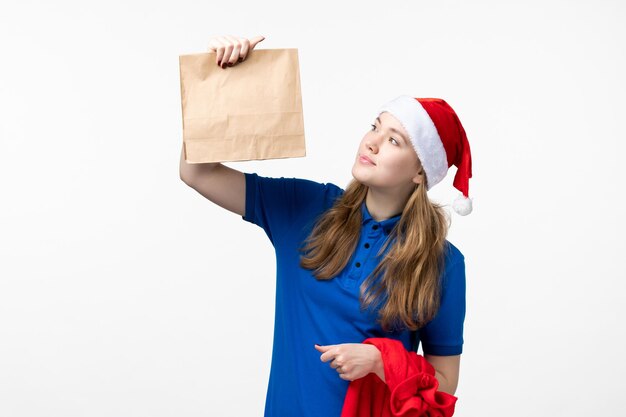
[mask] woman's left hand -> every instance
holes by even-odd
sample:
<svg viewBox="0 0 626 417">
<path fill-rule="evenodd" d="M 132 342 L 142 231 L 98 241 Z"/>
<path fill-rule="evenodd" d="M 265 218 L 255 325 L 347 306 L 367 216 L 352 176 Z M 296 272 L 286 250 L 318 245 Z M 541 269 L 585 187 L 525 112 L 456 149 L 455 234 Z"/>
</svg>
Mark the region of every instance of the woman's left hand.
<svg viewBox="0 0 626 417">
<path fill-rule="evenodd" d="M 363 377 L 370 373 L 375 372 L 384 382 L 384 374 L 380 352 L 376 346 L 370 344 L 350 343 L 330 345 L 321 346 L 316 344 L 315 349 L 322 353 L 320 359 L 324 362 L 330 362 L 330 366 L 338 372 L 340 378 L 345 380 L 352 381 Z"/>
</svg>

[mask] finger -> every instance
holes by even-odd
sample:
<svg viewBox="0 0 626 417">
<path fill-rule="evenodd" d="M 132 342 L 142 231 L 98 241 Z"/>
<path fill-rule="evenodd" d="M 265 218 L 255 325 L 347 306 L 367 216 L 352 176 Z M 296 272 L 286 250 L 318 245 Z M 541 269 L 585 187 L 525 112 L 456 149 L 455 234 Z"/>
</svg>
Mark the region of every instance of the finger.
<svg viewBox="0 0 626 417">
<path fill-rule="evenodd" d="M 245 54 L 243 54 L 243 60 L 247 58 L 251 50 L 253 50 L 256 45 L 260 42 L 266 38 L 263 36 L 255 36 L 255 37 L 249 40 L 250 43 L 246 48 Z"/>
<path fill-rule="evenodd" d="M 240 44 L 236 44 L 233 49 L 230 59 L 227 61 L 229 66 L 232 66 L 239 62 L 240 50 L 241 47 Z"/>
<path fill-rule="evenodd" d="M 333 353 L 325 352 L 320 356 L 320 360 L 323 362 L 328 362 L 334 359 L 334 355 L 331 354 Z"/>
<path fill-rule="evenodd" d="M 221 66 L 221 61 L 224 54 L 225 45 L 220 39 L 216 38 L 212 39 L 211 43 L 209 45 L 209 50 L 212 51 L 216 52 L 216 63 Z"/>
<path fill-rule="evenodd" d="M 342 379 L 348 381 L 352 381 L 352 378 L 346 374 L 344 373 L 340 373 L 338 376 Z"/>
<path fill-rule="evenodd" d="M 325 352 L 320 356 L 320 359 L 324 362 L 332 361 L 336 356 L 336 352 L 335 354 L 334 350 L 329 350 Z"/>
<path fill-rule="evenodd" d="M 253 49 L 257 44 L 265 39 L 265 37 L 261 35 L 259 35 L 252 38 L 250 38 L 250 48 Z"/>
<path fill-rule="evenodd" d="M 225 57 L 225 60 L 222 62 L 226 62 L 228 66 L 233 66 L 238 60 L 240 55 L 241 43 L 239 39 L 233 36 L 229 35 L 225 35 L 226 39 L 228 39 L 233 48 L 231 52 L 230 57 Z"/>
<path fill-rule="evenodd" d="M 341 366 L 345 364 L 344 357 L 343 357 L 335 352 L 333 354 L 333 359 L 331 363 L 331 367 L 332 365 L 335 369 L 337 366 Z M 334 367 L 333 365 L 334 363 Z"/>
<path fill-rule="evenodd" d="M 211 38 L 207 46 L 207 51 L 210 52 L 216 52 L 218 47 L 222 45 L 216 40 L 218 39 L 214 38 Z"/>
<path fill-rule="evenodd" d="M 229 40 L 226 37 L 222 36 L 218 38 L 223 45 L 223 52 L 220 61 L 219 61 L 223 69 L 227 66 L 227 63 L 230 58 L 234 45 L 233 46 Z"/>
<path fill-rule="evenodd" d="M 240 62 L 246 59 L 247 56 L 250 48 L 250 41 L 246 38 L 242 38 L 241 43 L 242 41 L 242 47 L 240 51 L 240 55 L 239 60 Z"/>
<path fill-rule="evenodd" d="M 228 43 L 225 41 L 223 37 L 219 37 L 215 39 L 215 43 L 217 44 L 216 57 L 218 65 L 222 66 L 222 61 L 226 52 L 227 46 L 228 48 Z"/>
</svg>

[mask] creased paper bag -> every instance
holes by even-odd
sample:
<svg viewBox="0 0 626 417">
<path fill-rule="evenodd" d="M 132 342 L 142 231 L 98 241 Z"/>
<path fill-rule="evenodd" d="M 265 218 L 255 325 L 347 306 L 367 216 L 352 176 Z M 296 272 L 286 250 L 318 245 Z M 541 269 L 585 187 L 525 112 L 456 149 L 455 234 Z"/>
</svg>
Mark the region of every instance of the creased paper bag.
<svg viewBox="0 0 626 417">
<path fill-rule="evenodd" d="M 190 163 L 256 160 L 306 156 L 298 53 L 297 48 L 284 49 L 267 49 L 251 50 L 245 61 L 223 69 L 216 64 L 215 52 L 184 55 L 179 55 L 183 127 L 183 148 L 185 160 Z"/>
</svg>

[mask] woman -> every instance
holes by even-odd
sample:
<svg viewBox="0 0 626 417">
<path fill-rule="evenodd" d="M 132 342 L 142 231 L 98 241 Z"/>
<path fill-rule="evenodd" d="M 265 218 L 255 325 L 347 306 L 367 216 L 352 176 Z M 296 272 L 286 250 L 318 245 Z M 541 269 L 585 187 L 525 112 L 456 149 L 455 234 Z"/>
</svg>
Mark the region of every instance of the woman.
<svg viewBox="0 0 626 417">
<path fill-rule="evenodd" d="M 353 179 L 345 191 L 336 185 L 295 178 L 270 178 L 237 171 L 218 163 L 187 165 L 181 153 L 180 175 L 184 182 L 212 201 L 263 228 L 275 248 L 277 258 L 276 311 L 272 361 L 264 416 L 340 416 L 348 383 L 372 373 L 385 380 L 380 352 L 374 345 L 362 343 L 365 339 L 375 337 L 399 340 L 408 351 L 415 351 L 421 341 L 425 359 L 434 367 L 440 390 L 453 395 L 457 386 L 465 311 L 465 276 L 464 257 L 456 247 L 446 240 L 448 225 L 443 207 L 429 201 L 426 191 L 442 180 L 451 164 L 458 166 L 454 184 L 464 195 L 453 207 L 462 215 L 472 211 L 467 189 L 471 171 L 470 149 L 462 126 L 453 110 L 442 99 L 417 99 L 401 95 L 383 106 L 359 145 L 352 170 Z M 209 50 L 216 53 L 216 64 L 226 68 L 244 61 L 249 53 L 264 37 L 248 39 L 223 36 L 210 40 Z"/>
</svg>

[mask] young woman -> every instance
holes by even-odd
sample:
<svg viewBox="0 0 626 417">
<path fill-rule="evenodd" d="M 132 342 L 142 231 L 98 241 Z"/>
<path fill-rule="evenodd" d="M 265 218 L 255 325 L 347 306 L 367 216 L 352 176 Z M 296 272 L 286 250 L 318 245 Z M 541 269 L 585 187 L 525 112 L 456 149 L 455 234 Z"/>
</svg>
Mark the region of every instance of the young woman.
<svg viewBox="0 0 626 417">
<path fill-rule="evenodd" d="M 449 224 L 443 208 L 429 200 L 427 191 L 443 179 L 452 164 L 458 168 L 453 185 L 463 193 L 453 207 L 460 215 L 471 212 L 471 202 L 468 197 L 468 181 L 471 176 L 471 155 L 464 129 L 452 108 L 442 99 L 417 99 L 407 96 L 400 96 L 381 107 L 358 146 L 352 170 L 353 179 L 345 190 L 334 184 L 295 178 L 271 178 L 238 171 L 218 163 L 187 165 L 181 153 L 180 176 L 185 183 L 218 205 L 263 228 L 275 249 L 277 260 L 275 329 L 271 368 L 264 416 L 339 416 L 349 382 L 373 373 L 385 382 L 380 352 L 374 345 L 361 343 L 367 338 L 376 337 L 399 340 L 408 351 L 416 351 L 421 341 L 425 359 L 434 367 L 440 390 L 454 395 L 458 379 L 465 312 L 465 267 L 463 254 L 446 239 Z M 225 36 L 211 39 L 209 50 L 216 52 L 216 63 L 224 68 L 243 62 L 250 51 L 263 37 L 248 39 Z"/>
</svg>

